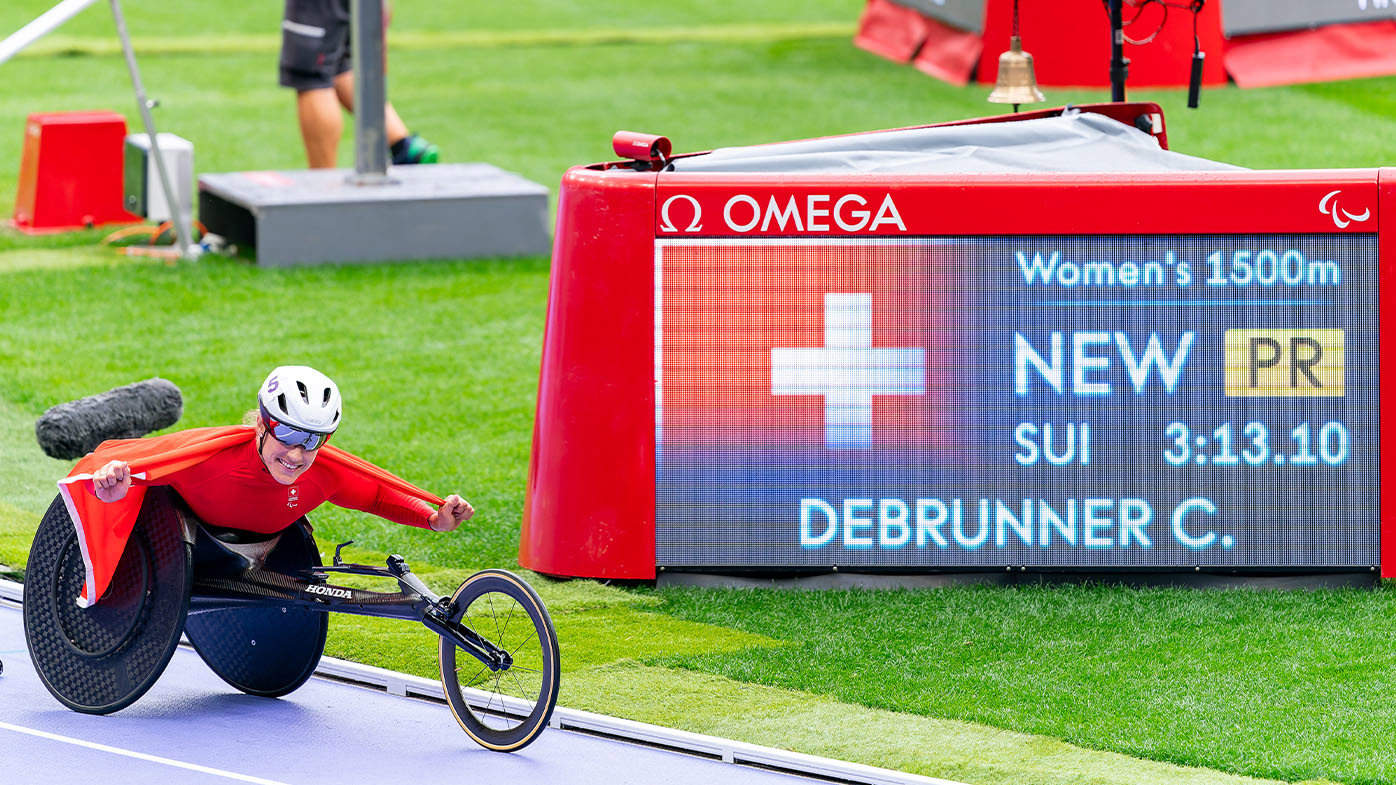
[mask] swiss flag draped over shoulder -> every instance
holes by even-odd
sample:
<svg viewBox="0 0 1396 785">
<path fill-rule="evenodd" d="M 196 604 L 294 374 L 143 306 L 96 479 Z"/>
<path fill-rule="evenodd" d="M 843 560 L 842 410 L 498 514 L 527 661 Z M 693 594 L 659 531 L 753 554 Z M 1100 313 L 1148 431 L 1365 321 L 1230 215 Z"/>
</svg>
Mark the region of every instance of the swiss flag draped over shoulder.
<svg viewBox="0 0 1396 785">
<path fill-rule="evenodd" d="M 107 590 L 143 503 L 146 485 L 162 485 L 161 479 L 194 465 L 223 450 L 251 442 L 256 436 L 253 426 L 223 426 L 193 429 L 152 438 L 106 441 L 78 462 L 68 476 L 58 482 L 58 488 L 77 532 L 85 567 L 84 591 L 77 601 L 80 607 L 90 607 Z M 442 499 L 358 457 L 327 444 L 320 451 L 319 458 L 348 468 L 381 484 L 438 506 L 444 503 Z M 113 460 L 120 460 L 129 464 L 133 485 L 125 497 L 118 502 L 106 503 L 96 497 L 92 479 L 93 472 Z"/>
</svg>

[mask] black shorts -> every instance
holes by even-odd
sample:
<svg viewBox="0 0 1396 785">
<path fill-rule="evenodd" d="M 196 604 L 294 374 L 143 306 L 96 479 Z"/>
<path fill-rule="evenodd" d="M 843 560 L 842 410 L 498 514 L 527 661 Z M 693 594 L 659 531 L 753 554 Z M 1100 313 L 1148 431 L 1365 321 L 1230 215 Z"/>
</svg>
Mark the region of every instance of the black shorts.
<svg viewBox="0 0 1396 785">
<path fill-rule="evenodd" d="M 350 17 L 349 0 L 286 0 L 282 26 L 283 39 L 280 57 L 280 85 L 300 91 L 332 87 L 334 78 L 352 69 L 350 33 Z"/>
</svg>

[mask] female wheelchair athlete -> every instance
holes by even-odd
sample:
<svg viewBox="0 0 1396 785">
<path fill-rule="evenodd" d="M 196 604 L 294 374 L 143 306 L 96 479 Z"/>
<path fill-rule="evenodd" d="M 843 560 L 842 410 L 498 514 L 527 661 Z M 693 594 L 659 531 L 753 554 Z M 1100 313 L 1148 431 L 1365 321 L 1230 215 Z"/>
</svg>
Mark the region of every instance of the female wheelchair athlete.
<svg viewBox="0 0 1396 785">
<path fill-rule="evenodd" d="M 440 636 L 438 651 L 442 686 L 450 709 L 465 732 L 483 747 L 499 751 L 516 751 L 535 740 L 552 715 L 559 688 L 558 641 L 550 618 L 537 593 L 519 577 L 503 570 L 484 570 L 468 577 L 449 598 L 436 595 L 395 555 L 382 567 L 341 562 L 339 545 L 331 565 L 323 565 L 306 519 L 274 535 L 262 535 L 205 525 L 166 487 L 149 488 L 107 593 L 87 609 L 77 603 L 85 575 L 83 546 L 61 496 L 49 507 L 36 533 L 27 567 L 23 607 L 27 645 L 44 686 L 63 704 L 79 712 L 104 715 L 131 705 L 151 687 L 168 664 L 183 632 L 205 663 L 231 686 L 255 696 L 278 697 L 294 691 L 312 675 L 325 647 L 329 611 L 418 621 Z M 326 580 L 337 573 L 393 579 L 398 591 L 382 592 L 332 585 Z"/>
</svg>

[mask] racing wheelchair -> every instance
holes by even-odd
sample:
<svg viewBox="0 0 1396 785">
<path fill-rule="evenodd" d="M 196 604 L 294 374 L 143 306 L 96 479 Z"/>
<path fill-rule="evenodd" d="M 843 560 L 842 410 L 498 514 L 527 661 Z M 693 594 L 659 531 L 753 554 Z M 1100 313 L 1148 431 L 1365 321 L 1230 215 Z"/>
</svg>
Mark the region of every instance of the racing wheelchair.
<svg viewBox="0 0 1396 785">
<path fill-rule="evenodd" d="M 559 690 L 559 648 L 551 619 L 536 592 L 520 578 L 504 570 L 484 570 L 468 577 L 449 598 L 436 595 L 395 555 L 382 567 L 342 562 L 339 545 L 331 565 L 323 565 L 306 519 L 271 536 L 217 528 L 201 523 L 169 488 L 151 487 L 107 592 L 88 609 L 76 604 L 85 579 L 82 546 L 62 498 L 56 498 L 41 521 L 28 557 L 23 606 L 26 642 L 44 686 L 63 704 L 82 713 L 107 714 L 131 705 L 157 681 L 184 634 L 205 663 L 232 687 L 255 696 L 280 697 L 297 689 L 313 674 L 325 647 L 329 612 L 414 620 L 441 636 L 438 648 L 441 680 L 447 703 L 462 729 L 479 744 L 491 750 L 515 751 L 532 742 L 547 725 Z M 337 573 L 395 580 L 398 591 L 383 592 L 331 585 L 327 579 Z"/>
</svg>

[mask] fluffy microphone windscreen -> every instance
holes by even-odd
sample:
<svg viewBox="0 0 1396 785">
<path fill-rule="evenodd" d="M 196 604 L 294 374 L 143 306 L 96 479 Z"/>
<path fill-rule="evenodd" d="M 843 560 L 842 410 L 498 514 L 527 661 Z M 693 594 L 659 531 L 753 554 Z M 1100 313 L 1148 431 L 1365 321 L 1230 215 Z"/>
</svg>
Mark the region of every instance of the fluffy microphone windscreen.
<svg viewBox="0 0 1396 785">
<path fill-rule="evenodd" d="M 38 443 L 46 454 L 57 459 L 81 458 L 104 440 L 135 438 L 174 424 L 182 414 L 182 398 L 179 388 L 171 382 L 157 377 L 127 385 L 52 407 L 39 418 L 35 427 Z"/>
</svg>

